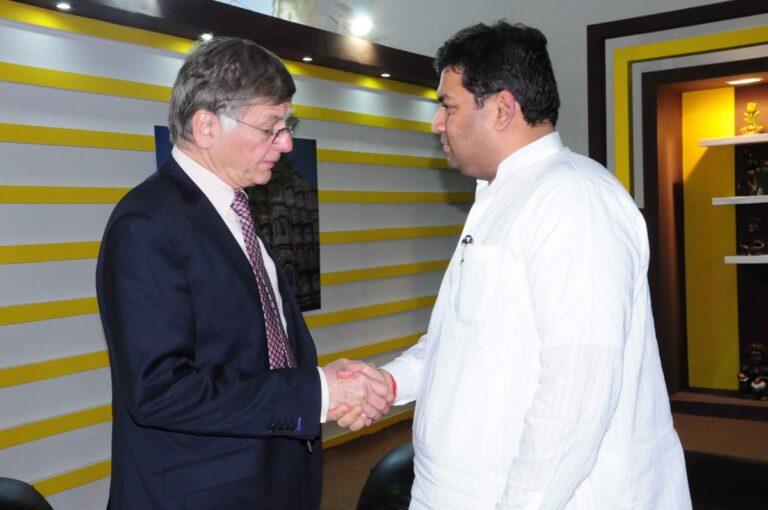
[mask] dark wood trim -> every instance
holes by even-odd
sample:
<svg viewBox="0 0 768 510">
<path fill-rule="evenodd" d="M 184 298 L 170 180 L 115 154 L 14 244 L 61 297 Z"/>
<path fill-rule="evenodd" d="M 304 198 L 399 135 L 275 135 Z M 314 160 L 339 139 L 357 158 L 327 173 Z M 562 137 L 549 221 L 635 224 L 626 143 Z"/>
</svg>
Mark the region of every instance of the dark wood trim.
<svg viewBox="0 0 768 510">
<path fill-rule="evenodd" d="M 732 404 L 679 400 L 673 396 L 670 401 L 672 413 L 677 413 L 724 418 L 758 421 L 764 421 L 768 422 L 768 406 L 758 406 L 740 405 L 736 397 Z"/>
<path fill-rule="evenodd" d="M 768 67 L 768 58 L 754 59 L 643 73 L 641 78 L 643 118 L 642 130 L 643 134 L 643 158 L 644 214 L 648 228 L 650 249 L 649 283 L 651 291 L 653 308 L 663 365 L 670 393 L 687 389 L 688 374 L 687 359 L 687 331 L 685 281 L 684 208 L 681 175 L 673 190 L 673 205 L 672 210 L 662 203 L 659 173 L 658 130 L 658 117 L 657 100 L 664 91 L 679 94 L 683 91 L 712 86 L 703 81 L 715 78 L 765 71 Z M 663 253 L 662 232 L 666 227 L 660 219 L 674 217 L 675 260 L 677 278 L 670 278 L 662 268 L 662 260 L 668 261 L 671 253 Z M 664 122 L 673 125 L 680 125 L 681 119 L 666 118 Z M 680 409 L 697 409 L 698 404 L 684 403 Z M 671 312 L 676 317 L 666 317 Z M 739 290 L 739 299 L 743 298 Z M 704 414 L 698 411 L 693 414 Z"/>
<path fill-rule="evenodd" d="M 723 2 L 697 7 L 591 25 L 587 25 L 587 52 L 589 156 L 605 165 L 607 161 L 606 90 L 605 43 L 608 39 L 697 25 L 761 14 L 768 13 L 768 3 L 763 0 L 732 0 Z"/>
<path fill-rule="evenodd" d="M 431 58 L 276 18 L 211 0 L 154 0 L 150 2 L 138 0 L 79 0 L 73 3 L 71 14 L 141 29 L 192 39 L 197 39 L 201 33 L 210 32 L 216 34 L 248 38 L 266 47 L 284 59 L 299 60 L 309 53 L 313 58 L 313 64 L 375 77 L 379 77 L 381 72 L 388 71 L 395 80 L 432 88 L 437 86 L 437 76 L 433 69 Z M 56 10 L 54 0 L 14 0 L 20 3 Z"/>
</svg>

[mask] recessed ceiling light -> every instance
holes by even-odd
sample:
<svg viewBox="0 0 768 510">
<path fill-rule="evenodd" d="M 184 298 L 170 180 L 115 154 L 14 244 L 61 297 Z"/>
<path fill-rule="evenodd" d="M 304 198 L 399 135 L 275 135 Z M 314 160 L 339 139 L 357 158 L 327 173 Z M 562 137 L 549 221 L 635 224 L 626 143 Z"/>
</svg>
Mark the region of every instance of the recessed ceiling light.
<svg viewBox="0 0 768 510">
<path fill-rule="evenodd" d="M 370 17 L 365 15 L 357 15 L 351 20 L 349 28 L 353 36 L 361 37 L 369 33 L 372 28 L 373 23 Z"/>
<path fill-rule="evenodd" d="M 740 79 L 738 80 L 726 81 L 727 84 L 732 85 L 741 85 L 755 83 L 762 81 L 762 78 L 754 77 L 750 78 Z"/>
<path fill-rule="evenodd" d="M 305 62 L 312 62 L 313 60 L 313 58 L 309 56 L 304 56 L 303 58 L 302 56 L 302 61 Z"/>
<path fill-rule="evenodd" d="M 70 4 L 67 2 L 58 2 L 56 5 L 56 7 L 60 10 L 66 11 L 71 9 L 71 4 Z"/>
<path fill-rule="evenodd" d="M 390 78 L 391 76 L 391 74 L 389 73 L 381 73 L 381 77 L 384 78 Z"/>
<path fill-rule="evenodd" d="M 212 39 L 213 38 L 213 34 L 211 33 L 204 33 L 200 35 L 200 39 L 204 41 L 208 41 Z"/>
</svg>

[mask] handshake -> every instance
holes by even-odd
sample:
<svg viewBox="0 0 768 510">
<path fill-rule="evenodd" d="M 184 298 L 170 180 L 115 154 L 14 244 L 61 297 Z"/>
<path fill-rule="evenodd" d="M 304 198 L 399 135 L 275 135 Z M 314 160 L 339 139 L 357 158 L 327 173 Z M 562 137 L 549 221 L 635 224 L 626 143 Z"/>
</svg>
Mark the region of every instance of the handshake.
<svg viewBox="0 0 768 510">
<path fill-rule="evenodd" d="M 328 384 L 329 398 L 329 406 L 327 416 L 327 421 L 337 421 L 338 425 L 356 431 L 372 423 L 389 412 L 389 408 L 393 404 L 395 396 L 391 377 L 387 372 L 372 365 L 364 362 L 342 358 L 322 367 Z"/>
</svg>

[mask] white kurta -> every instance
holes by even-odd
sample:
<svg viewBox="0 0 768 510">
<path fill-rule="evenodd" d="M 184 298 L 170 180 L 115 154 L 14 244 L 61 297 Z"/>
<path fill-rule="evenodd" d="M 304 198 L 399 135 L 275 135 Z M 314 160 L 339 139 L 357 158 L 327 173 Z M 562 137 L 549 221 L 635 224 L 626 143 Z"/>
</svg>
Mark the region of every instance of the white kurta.
<svg viewBox="0 0 768 510">
<path fill-rule="evenodd" d="M 481 185 L 460 239 L 472 238 L 472 242 L 459 242 L 443 280 L 426 336 L 386 367 L 398 381 L 398 405 L 417 400 L 414 434 L 416 480 L 412 491 L 411 510 L 567 509 L 572 510 L 683 510 L 691 508 L 682 449 L 673 425 L 655 337 L 647 279 L 649 252 L 644 219 L 620 183 L 600 165 L 563 147 L 558 134 L 553 132 L 504 159 L 491 186 Z"/>
</svg>

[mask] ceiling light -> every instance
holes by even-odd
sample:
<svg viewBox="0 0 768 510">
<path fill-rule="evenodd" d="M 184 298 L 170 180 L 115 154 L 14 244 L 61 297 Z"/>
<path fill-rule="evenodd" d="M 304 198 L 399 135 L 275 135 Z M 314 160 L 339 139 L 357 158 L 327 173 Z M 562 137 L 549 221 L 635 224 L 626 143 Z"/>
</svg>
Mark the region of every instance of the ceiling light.
<svg viewBox="0 0 768 510">
<path fill-rule="evenodd" d="M 732 85 L 741 85 L 755 83 L 762 81 L 762 78 L 754 77 L 750 78 L 748 78 L 729 81 L 726 81 L 727 84 Z"/>
<path fill-rule="evenodd" d="M 305 62 L 312 62 L 313 60 L 313 58 L 309 56 L 304 56 L 303 58 L 302 56 L 302 61 Z"/>
<path fill-rule="evenodd" d="M 349 28 L 352 35 L 359 37 L 363 36 L 369 33 L 373 26 L 373 23 L 370 17 L 365 15 L 356 15 L 350 22 Z"/>
<path fill-rule="evenodd" d="M 67 11 L 71 9 L 71 4 L 70 4 L 67 2 L 58 2 L 56 5 L 56 7 L 60 10 Z"/>
<path fill-rule="evenodd" d="M 389 73 L 382 73 L 381 76 L 383 78 L 390 78 L 391 76 L 391 74 Z"/>
<path fill-rule="evenodd" d="M 213 34 L 211 33 L 204 33 L 200 35 L 200 39 L 204 41 L 209 41 L 213 38 Z"/>
</svg>

